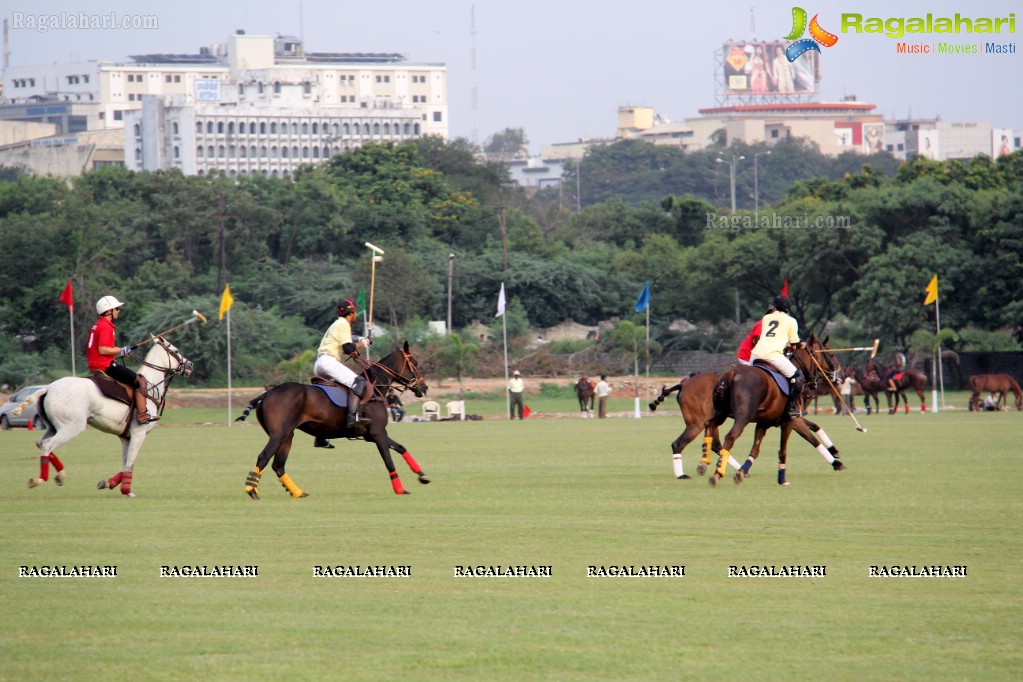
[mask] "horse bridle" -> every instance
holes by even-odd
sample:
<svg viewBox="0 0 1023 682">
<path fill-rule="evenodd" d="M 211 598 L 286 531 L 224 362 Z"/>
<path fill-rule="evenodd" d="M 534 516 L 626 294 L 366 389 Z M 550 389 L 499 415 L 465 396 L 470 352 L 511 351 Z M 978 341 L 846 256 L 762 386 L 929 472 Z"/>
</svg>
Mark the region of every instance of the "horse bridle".
<svg viewBox="0 0 1023 682">
<path fill-rule="evenodd" d="M 175 368 L 159 366 L 149 362 L 133 350 L 128 355 L 143 365 L 163 373 L 163 379 L 158 382 L 148 384 L 153 394 L 148 396 L 158 405 L 158 412 L 162 414 L 164 408 L 165 400 L 171 381 L 175 376 L 186 376 L 190 374 L 193 368 L 193 363 L 186 358 L 175 348 L 160 337 L 156 337 L 157 342 L 178 364 Z"/>
<path fill-rule="evenodd" d="M 416 364 L 409 353 L 403 349 L 397 349 L 402 355 L 402 364 L 397 372 L 378 362 L 372 362 L 371 365 L 380 369 L 390 377 L 392 383 L 397 383 L 402 387 L 401 391 L 411 390 L 418 395 L 420 395 L 419 388 L 425 381 Z M 411 379 L 404 377 L 406 368 L 410 369 L 413 375 Z M 382 390 L 375 386 L 375 390 L 383 397 Z"/>
</svg>

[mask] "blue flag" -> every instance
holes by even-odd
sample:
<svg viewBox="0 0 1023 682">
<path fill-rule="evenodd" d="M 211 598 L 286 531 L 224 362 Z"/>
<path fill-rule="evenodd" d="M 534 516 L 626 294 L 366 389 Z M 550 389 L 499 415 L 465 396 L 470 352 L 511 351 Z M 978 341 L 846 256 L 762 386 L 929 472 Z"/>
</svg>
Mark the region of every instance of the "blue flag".
<svg viewBox="0 0 1023 682">
<path fill-rule="evenodd" d="M 641 312 L 649 308 L 650 304 L 650 286 L 651 282 L 647 281 L 636 302 L 635 307 L 635 312 Z"/>
</svg>

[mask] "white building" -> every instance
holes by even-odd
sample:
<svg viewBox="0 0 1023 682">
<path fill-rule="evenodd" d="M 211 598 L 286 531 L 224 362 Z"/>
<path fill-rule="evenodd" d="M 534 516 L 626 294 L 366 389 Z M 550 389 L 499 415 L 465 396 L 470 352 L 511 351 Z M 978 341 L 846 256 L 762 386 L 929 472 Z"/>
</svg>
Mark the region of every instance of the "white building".
<svg viewBox="0 0 1023 682">
<path fill-rule="evenodd" d="M 401 54 L 333 53 L 306 53 L 299 39 L 283 36 L 251 36 L 239 31 L 224 44 L 202 49 L 198 55 L 138 55 L 132 63 L 91 62 L 10 68 L 3 74 L 7 104 L 0 106 L 0 119 L 54 123 L 58 134 L 125 127 L 125 165 L 136 170 L 178 167 L 186 173 L 206 173 L 216 169 L 232 175 L 254 173 L 287 175 L 300 163 L 313 163 L 369 141 L 394 141 L 427 135 L 448 136 L 447 70 L 443 64 L 410 64 Z"/>
</svg>

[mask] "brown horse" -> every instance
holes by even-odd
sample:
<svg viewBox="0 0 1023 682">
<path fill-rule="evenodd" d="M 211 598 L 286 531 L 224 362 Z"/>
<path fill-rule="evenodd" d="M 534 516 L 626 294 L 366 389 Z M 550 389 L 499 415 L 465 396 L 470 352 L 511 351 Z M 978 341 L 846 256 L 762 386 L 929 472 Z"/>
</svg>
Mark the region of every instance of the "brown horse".
<svg viewBox="0 0 1023 682">
<path fill-rule="evenodd" d="M 778 483 L 784 486 L 788 436 L 801 419 L 788 419 L 786 414 L 787 398 L 775 381 L 762 370 L 753 366 L 741 366 L 726 371 L 713 386 L 713 415 L 705 422 L 704 451 L 701 464 L 709 464 L 711 451 L 719 426 L 729 417 L 733 418 L 733 425 L 722 441 L 716 469 L 708 481 L 713 487 L 726 473 L 725 464 L 733 446 L 747 425 L 752 422 L 756 425 L 754 442 L 748 457 L 733 478 L 737 485 L 746 477 L 759 454 L 760 447 L 768 428 L 776 425 L 782 428 L 779 455 Z M 840 365 L 834 355 L 826 347 L 826 339 L 822 344 L 812 334 L 804 347 L 793 351 L 791 360 L 807 379 L 807 386 L 812 390 L 816 387 L 817 377 L 823 375 L 833 382 L 837 379 Z"/>
<path fill-rule="evenodd" d="M 406 342 L 403 348 L 395 350 L 378 362 L 372 363 L 366 371 L 368 396 L 363 396 L 362 413 L 370 422 L 364 431 L 346 431 L 347 409 L 336 407 L 323 390 L 315 386 L 291 382 L 279 385 L 252 400 L 237 421 L 243 421 L 254 408 L 260 424 L 270 439 L 258 456 L 256 465 L 246 479 L 246 493 L 254 499 L 259 499 L 259 481 L 272 456 L 274 470 L 285 489 L 295 498 L 308 496 L 292 481 L 285 468 L 296 428 L 317 438 L 331 439 L 344 437 L 375 443 L 388 471 L 395 494 L 408 494 L 398 477 L 389 449 L 400 453 L 422 484 L 430 483 L 429 479 L 407 449 L 387 435 L 388 414 L 385 395 L 393 382 L 421 397 L 427 393 L 428 388 Z"/>
<path fill-rule="evenodd" d="M 661 393 L 648 407 L 652 411 L 671 394 L 677 392 L 677 401 L 682 413 L 686 428 L 671 445 L 675 476 L 679 479 L 690 479 L 684 472 L 681 451 L 704 430 L 706 422 L 713 414 L 712 395 L 713 387 L 722 374 L 712 373 L 703 373 L 684 378 L 677 384 L 668 388 L 662 387 Z M 845 469 L 844 464 L 838 459 L 839 452 L 822 428 L 816 423 L 801 417 L 793 425 L 793 429 L 816 449 L 826 461 L 831 464 L 836 471 Z M 721 445 L 716 436 L 711 443 L 711 451 L 719 453 Z M 740 464 L 729 455 L 729 464 L 736 470 L 740 469 Z M 698 474 L 703 475 L 706 471 L 706 463 L 697 467 Z"/>
<path fill-rule="evenodd" d="M 921 412 L 926 412 L 926 403 L 923 390 L 927 383 L 926 375 L 919 370 L 903 369 L 895 372 L 892 378 L 892 383 L 896 386 L 896 391 L 889 391 L 886 378 L 881 380 L 888 404 L 890 415 L 896 413 L 901 399 L 904 406 L 905 413 L 909 413 L 909 405 L 905 390 L 910 387 L 915 391 L 921 402 Z M 881 371 L 879 366 L 869 359 L 864 370 L 876 372 L 880 376 L 885 377 L 897 367 L 889 366 L 886 371 Z"/>
<path fill-rule="evenodd" d="M 879 394 L 883 392 L 882 380 L 876 371 L 860 370 L 851 366 L 846 368 L 846 373 L 855 380 L 861 389 L 867 414 L 871 415 L 871 398 L 873 401 L 873 411 L 879 413 Z"/>
<path fill-rule="evenodd" d="M 581 418 L 593 418 L 595 389 L 593 382 L 588 377 L 581 377 L 575 384 L 575 392 L 580 405 Z"/>
<path fill-rule="evenodd" d="M 1015 396 L 1015 407 L 1019 410 L 1023 410 L 1023 392 L 1017 382 L 1009 374 L 981 374 L 970 377 L 969 382 L 972 393 L 969 402 L 969 411 L 982 411 L 978 404 L 981 393 L 988 392 L 992 395 L 999 394 L 995 408 L 999 409 L 1006 400 L 1007 393 L 1012 392 Z"/>
</svg>

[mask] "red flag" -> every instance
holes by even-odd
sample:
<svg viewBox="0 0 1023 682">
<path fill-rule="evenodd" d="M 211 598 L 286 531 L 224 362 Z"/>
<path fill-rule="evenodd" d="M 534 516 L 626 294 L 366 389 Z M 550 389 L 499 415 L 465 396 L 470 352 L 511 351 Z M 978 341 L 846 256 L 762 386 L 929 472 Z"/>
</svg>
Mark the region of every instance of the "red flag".
<svg viewBox="0 0 1023 682">
<path fill-rule="evenodd" d="M 784 280 L 783 286 L 781 290 L 780 294 L 784 296 L 788 296 L 789 294 L 789 287 L 787 277 Z"/>
<path fill-rule="evenodd" d="M 523 418 L 527 418 L 531 415 L 531 410 L 528 405 L 524 405 L 523 414 Z"/>
<path fill-rule="evenodd" d="M 59 301 L 67 305 L 72 311 L 74 307 L 73 289 L 71 280 L 69 281 L 59 297 Z"/>
</svg>

